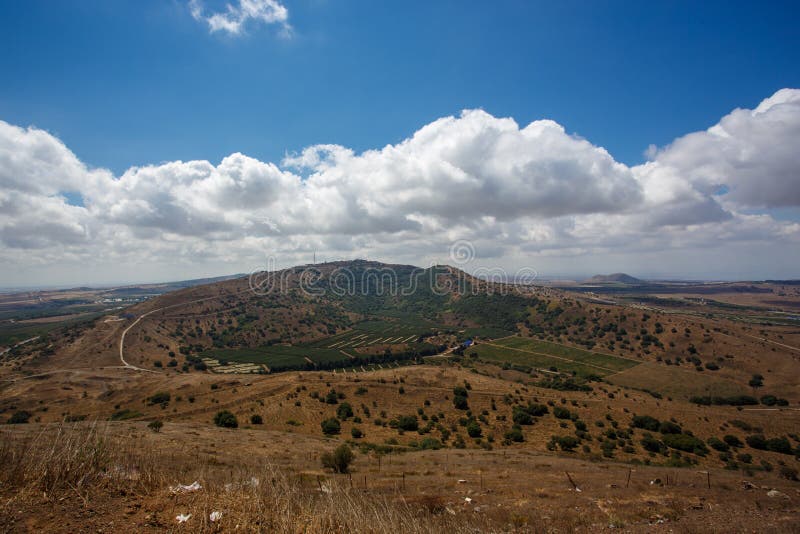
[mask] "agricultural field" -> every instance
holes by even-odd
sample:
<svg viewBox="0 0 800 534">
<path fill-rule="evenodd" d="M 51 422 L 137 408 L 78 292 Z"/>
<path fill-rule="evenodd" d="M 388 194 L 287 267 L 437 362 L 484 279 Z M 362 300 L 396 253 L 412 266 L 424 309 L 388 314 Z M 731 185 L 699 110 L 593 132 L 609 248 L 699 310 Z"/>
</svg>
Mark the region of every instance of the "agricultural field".
<svg viewBox="0 0 800 534">
<path fill-rule="evenodd" d="M 344 363 L 350 360 L 348 356 L 337 350 L 305 346 L 274 345 L 254 348 L 220 349 L 213 349 L 203 353 L 204 357 L 213 358 L 221 361 L 258 364 L 265 365 L 272 370 L 296 369 L 303 368 L 311 364 L 330 364 L 340 362 Z"/>
<path fill-rule="evenodd" d="M 436 325 L 423 320 L 411 321 L 405 318 L 401 320 L 385 319 L 363 321 L 354 325 L 353 329 L 324 339 L 311 344 L 310 346 L 341 350 L 355 349 L 375 345 L 386 345 L 417 344 L 421 336 L 435 332 L 441 328 Z"/>
<path fill-rule="evenodd" d="M 475 353 L 483 360 L 513 364 L 543 369 L 554 369 L 565 372 L 573 372 L 580 376 L 607 376 L 637 366 L 640 362 L 611 355 L 603 354 L 540 340 L 518 337 L 509 337 L 500 340 L 481 343 L 467 350 L 469 354 Z"/>
</svg>

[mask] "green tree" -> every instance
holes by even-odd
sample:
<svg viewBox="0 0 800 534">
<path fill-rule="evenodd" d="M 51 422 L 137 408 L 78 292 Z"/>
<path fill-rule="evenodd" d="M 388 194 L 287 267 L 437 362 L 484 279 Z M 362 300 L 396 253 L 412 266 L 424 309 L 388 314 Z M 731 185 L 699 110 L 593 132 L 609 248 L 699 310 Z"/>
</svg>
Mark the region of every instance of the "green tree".
<svg viewBox="0 0 800 534">
<path fill-rule="evenodd" d="M 336 412 L 338 419 L 345 420 L 353 416 L 354 412 L 350 404 L 346 402 L 342 402 L 337 408 Z"/>
<path fill-rule="evenodd" d="M 321 426 L 322 432 L 326 435 L 330 435 L 339 434 L 341 430 L 341 426 L 339 421 L 335 418 L 329 418 L 321 422 Z"/>
<path fill-rule="evenodd" d="M 342 444 L 336 448 L 333 452 L 327 452 L 322 455 L 321 459 L 323 467 L 333 470 L 336 473 L 347 473 L 355 455 L 347 444 Z"/>
<path fill-rule="evenodd" d="M 225 410 L 217 413 L 214 418 L 214 422 L 217 426 L 225 428 L 238 428 L 238 421 L 234 414 L 229 411 Z"/>
</svg>

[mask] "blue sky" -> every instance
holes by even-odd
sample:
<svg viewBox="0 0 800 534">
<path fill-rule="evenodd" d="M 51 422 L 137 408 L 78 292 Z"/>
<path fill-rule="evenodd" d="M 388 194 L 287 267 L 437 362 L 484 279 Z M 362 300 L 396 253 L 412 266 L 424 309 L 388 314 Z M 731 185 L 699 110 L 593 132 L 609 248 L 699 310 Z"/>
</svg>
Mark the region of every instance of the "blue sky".
<svg viewBox="0 0 800 534">
<path fill-rule="evenodd" d="M 483 267 L 530 268 L 550 278 L 622 271 L 640 276 L 743 279 L 800 277 L 800 239 L 800 4 L 794 2 L 497 1 L 489 3 L 454 1 L 397 2 L 329 0 L 161 0 L 0 1 L 0 285 L 52 285 L 181 279 L 248 271 L 262 266 L 266 255 L 282 266 L 308 262 L 315 250 L 324 259 L 364 257 L 422 265 L 453 261 L 453 244 L 468 242 L 476 254 L 467 270 Z"/>
<path fill-rule="evenodd" d="M 190 15 L 187 3 L 180 0 L 59 2 L 30 0 L 3 2 L 0 23 L 0 73 L 0 118 L 16 125 L 34 125 L 54 133 L 85 162 L 120 172 L 130 166 L 169 160 L 209 159 L 213 162 L 236 150 L 272 162 L 314 143 L 336 143 L 362 150 L 397 142 L 434 119 L 468 108 L 482 108 L 496 116 L 512 116 L 521 124 L 544 117 L 559 121 L 565 128 L 607 148 L 617 160 L 636 165 L 649 144 L 663 145 L 685 132 L 706 128 L 735 107 L 751 107 L 781 87 L 800 87 L 800 5 L 795 2 L 526 2 L 397 2 L 286 0 L 294 35 L 286 40 L 270 25 L 249 24 L 244 35 L 212 34 Z"/>
</svg>

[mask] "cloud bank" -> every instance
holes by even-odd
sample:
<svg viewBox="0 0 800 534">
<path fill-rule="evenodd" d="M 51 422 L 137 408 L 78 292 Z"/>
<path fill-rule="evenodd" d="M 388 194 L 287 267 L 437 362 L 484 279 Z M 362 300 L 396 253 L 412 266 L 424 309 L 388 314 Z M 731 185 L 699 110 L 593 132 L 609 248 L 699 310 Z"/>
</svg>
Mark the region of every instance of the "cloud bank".
<svg viewBox="0 0 800 534">
<path fill-rule="evenodd" d="M 497 263 L 522 261 L 536 266 L 537 258 L 592 258 L 602 254 L 669 255 L 680 249 L 684 261 L 695 251 L 756 245 L 800 249 L 800 224 L 771 216 L 771 209 L 800 207 L 800 90 L 782 89 L 752 110 L 736 109 L 706 131 L 690 133 L 651 153 L 648 162 L 632 168 L 616 161 L 606 150 L 568 132 L 553 120 L 539 120 L 522 127 L 511 118 L 498 118 L 478 109 L 430 122 L 402 142 L 359 154 L 340 145 L 314 145 L 272 164 L 234 152 L 215 165 L 207 161 L 173 162 L 130 168 L 120 176 L 82 163 L 60 140 L 39 128 L 0 124 L 0 264 L 7 273 L 24 267 L 132 263 L 170 265 L 220 263 L 235 265 L 233 271 L 256 266 L 267 252 L 288 263 L 308 260 L 309 250 L 329 259 L 361 256 L 418 263 L 447 259 L 448 245 L 459 238 L 474 242 L 480 258 Z"/>
</svg>

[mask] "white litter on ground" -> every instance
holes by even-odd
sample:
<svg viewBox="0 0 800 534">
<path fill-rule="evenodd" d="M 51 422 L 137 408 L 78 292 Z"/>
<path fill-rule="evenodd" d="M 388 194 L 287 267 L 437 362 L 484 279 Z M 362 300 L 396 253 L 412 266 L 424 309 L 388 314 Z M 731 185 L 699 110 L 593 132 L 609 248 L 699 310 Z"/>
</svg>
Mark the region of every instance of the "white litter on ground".
<svg viewBox="0 0 800 534">
<path fill-rule="evenodd" d="M 170 491 L 173 493 L 188 493 L 197 491 L 203 488 L 202 487 L 197 480 L 189 485 L 185 485 L 179 484 L 175 486 L 170 486 Z"/>
<path fill-rule="evenodd" d="M 473 500 L 469 497 L 465 497 L 465 499 L 464 497 L 465 503 L 471 503 L 472 501 Z"/>
<path fill-rule="evenodd" d="M 189 520 L 192 516 L 192 514 L 179 514 L 176 518 L 177 522 L 179 523 L 183 523 Z"/>
<path fill-rule="evenodd" d="M 222 512 L 216 511 L 210 512 L 209 519 L 212 523 L 213 522 L 219 521 L 222 517 Z"/>
</svg>

